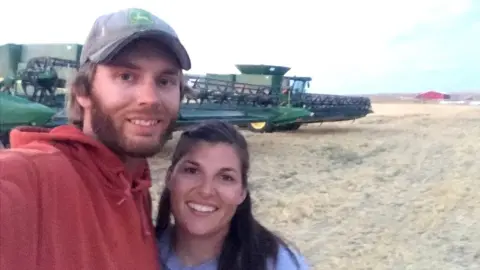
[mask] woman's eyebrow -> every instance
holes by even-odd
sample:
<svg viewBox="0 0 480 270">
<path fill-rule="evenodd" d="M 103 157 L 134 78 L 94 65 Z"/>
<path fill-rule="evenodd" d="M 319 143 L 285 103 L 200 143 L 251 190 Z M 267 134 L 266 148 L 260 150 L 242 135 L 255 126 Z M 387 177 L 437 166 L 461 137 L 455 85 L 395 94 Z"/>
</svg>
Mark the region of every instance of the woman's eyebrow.
<svg viewBox="0 0 480 270">
<path fill-rule="evenodd" d="M 191 160 L 186 160 L 182 163 L 186 164 L 186 163 L 197 166 L 201 166 L 200 165 L 198 162 Z"/>
<path fill-rule="evenodd" d="M 231 167 L 224 167 L 219 170 L 222 172 L 237 172 L 237 170 L 235 168 Z"/>
</svg>

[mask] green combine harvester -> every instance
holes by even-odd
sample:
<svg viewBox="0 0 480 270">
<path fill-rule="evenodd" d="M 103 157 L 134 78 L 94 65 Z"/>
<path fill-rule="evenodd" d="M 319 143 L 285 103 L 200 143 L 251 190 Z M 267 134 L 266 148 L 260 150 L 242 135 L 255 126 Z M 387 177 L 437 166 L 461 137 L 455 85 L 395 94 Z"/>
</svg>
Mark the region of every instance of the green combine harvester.
<svg viewBox="0 0 480 270">
<path fill-rule="evenodd" d="M 303 124 L 351 120 L 363 117 L 372 112 L 369 98 L 332 95 L 311 94 L 306 92 L 311 78 L 307 77 L 290 77 L 284 75 L 291 69 L 287 67 L 262 65 L 236 65 L 241 74 L 207 74 L 203 76 L 186 75 L 185 96 L 180 109 L 176 129 L 181 129 L 207 119 L 220 119 L 256 132 L 270 132 L 284 130 L 296 130 Z M 78 61 L 81 45 L 76 47 L 71 45 L 21 45 L 7 44 L 0 47 L 0 140 L 4 145 L 8 145 L 8 134 L 14 127 L 23 125 L 53 127 L 67 123 L 67 119 L 64 109 L 66 81 L 68 80 L 64 74 L 69 71 L 71 75 L 78 69 Z M 19 56 L 19 45 L 22 49 Z M 52 50 L 49 46 L 55 46 Z"/>
<path fill-rule="evenodd" d="M 278 130 L 296 130 L 305 124 L 353 120 L 364 117 L 372 112 L 370 98 L 335 95 L 330 95 L 306 93 L 311 79 L 310 77 L 284 76 L 290 69 L 289 67 L 264 65 L 235 65 L 241 74 L 208 74 L 204 76 L 187 76 L 187 84 L 194 90 L 194 94 L 186 97 L 186 101 L 182 106 L 182 110 L 189 110 L 194 111 L 199 109 L 208 110 L 213 112 L 227 108 L 240 111 L 246 111 L 252 114 L 263 116 L 267 121 L 252 121 L 238 126 L 246 127 L 255 132 L 272 132 Z M 263 108 L 260 112 L 256 106 Z"/>
</svg>

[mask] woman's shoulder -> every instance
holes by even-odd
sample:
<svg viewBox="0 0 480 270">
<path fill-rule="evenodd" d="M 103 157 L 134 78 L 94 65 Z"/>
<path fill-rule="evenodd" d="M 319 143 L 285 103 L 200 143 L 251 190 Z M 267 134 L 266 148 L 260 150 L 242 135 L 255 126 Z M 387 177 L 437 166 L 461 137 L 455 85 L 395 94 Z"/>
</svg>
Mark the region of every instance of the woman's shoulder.
<svg viewBox="0 0 480 270">
<path fill-rule="evenodd" d="M 279 270 L 290 270 L 294 269 L 303 270 L 309 270 L 308 264 L 304 256 L 300 254 L 300 252 L 291 247 L 288 247 L 283 245 L 279 245 L 278 253 L 277 257 L 276 266 L 272 269 Z"/>
</svg>

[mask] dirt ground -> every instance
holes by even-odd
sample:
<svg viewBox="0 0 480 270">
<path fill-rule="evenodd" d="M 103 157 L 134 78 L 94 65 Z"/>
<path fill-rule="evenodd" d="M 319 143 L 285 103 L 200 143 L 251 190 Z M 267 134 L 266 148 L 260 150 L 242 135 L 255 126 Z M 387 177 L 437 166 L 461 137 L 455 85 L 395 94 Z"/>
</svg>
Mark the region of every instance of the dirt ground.
<svg viewBox="0 0 480 270">
<path fill-rule="evenodd" d="M 257 217 L 266 225 L 283 236 L 303 253 L 314 269 L 403 269 L 427 270 L 458 269 L 480 269 L 480 128 L 480 107 L 422 104 L 374 104 L 374 114 L 355 122 L 314 125 L 310 125 L 292 133 L 254 134 L 248 131 L 244 132 L 250 145 L 253 165 L 250 178 Z M 167 152 L 151 161 L 153 167 L 152 174 L 157 183 L 151 190 L 156 204 L 161 189 L 168 156 L 176 140 L 167 143 Z"/>
</svg>

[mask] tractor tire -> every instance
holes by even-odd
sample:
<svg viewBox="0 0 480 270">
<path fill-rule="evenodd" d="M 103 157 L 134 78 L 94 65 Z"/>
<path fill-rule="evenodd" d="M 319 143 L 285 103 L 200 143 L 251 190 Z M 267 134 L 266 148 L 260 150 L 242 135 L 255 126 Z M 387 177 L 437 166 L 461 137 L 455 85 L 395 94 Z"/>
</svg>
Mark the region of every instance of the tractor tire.
<svg viewBox="0 0 480 270">
<path fill-rule="evenodd" d="M 277 126 L 275 129 L 275 131 L 295 131 L 299 129 L 302 125 L 302 123 L 290 123 L 292 124 L 288 124 Z"/>
<path fill-rule="evenodd" d="M 273 129 L 272 125 L 268 122 L 251 122 L 253 123 L 248 123 L 248 129 L 253 132 L 258 133 L 268 133 L 273 132 L 274 129 Z"/>
</svg>

